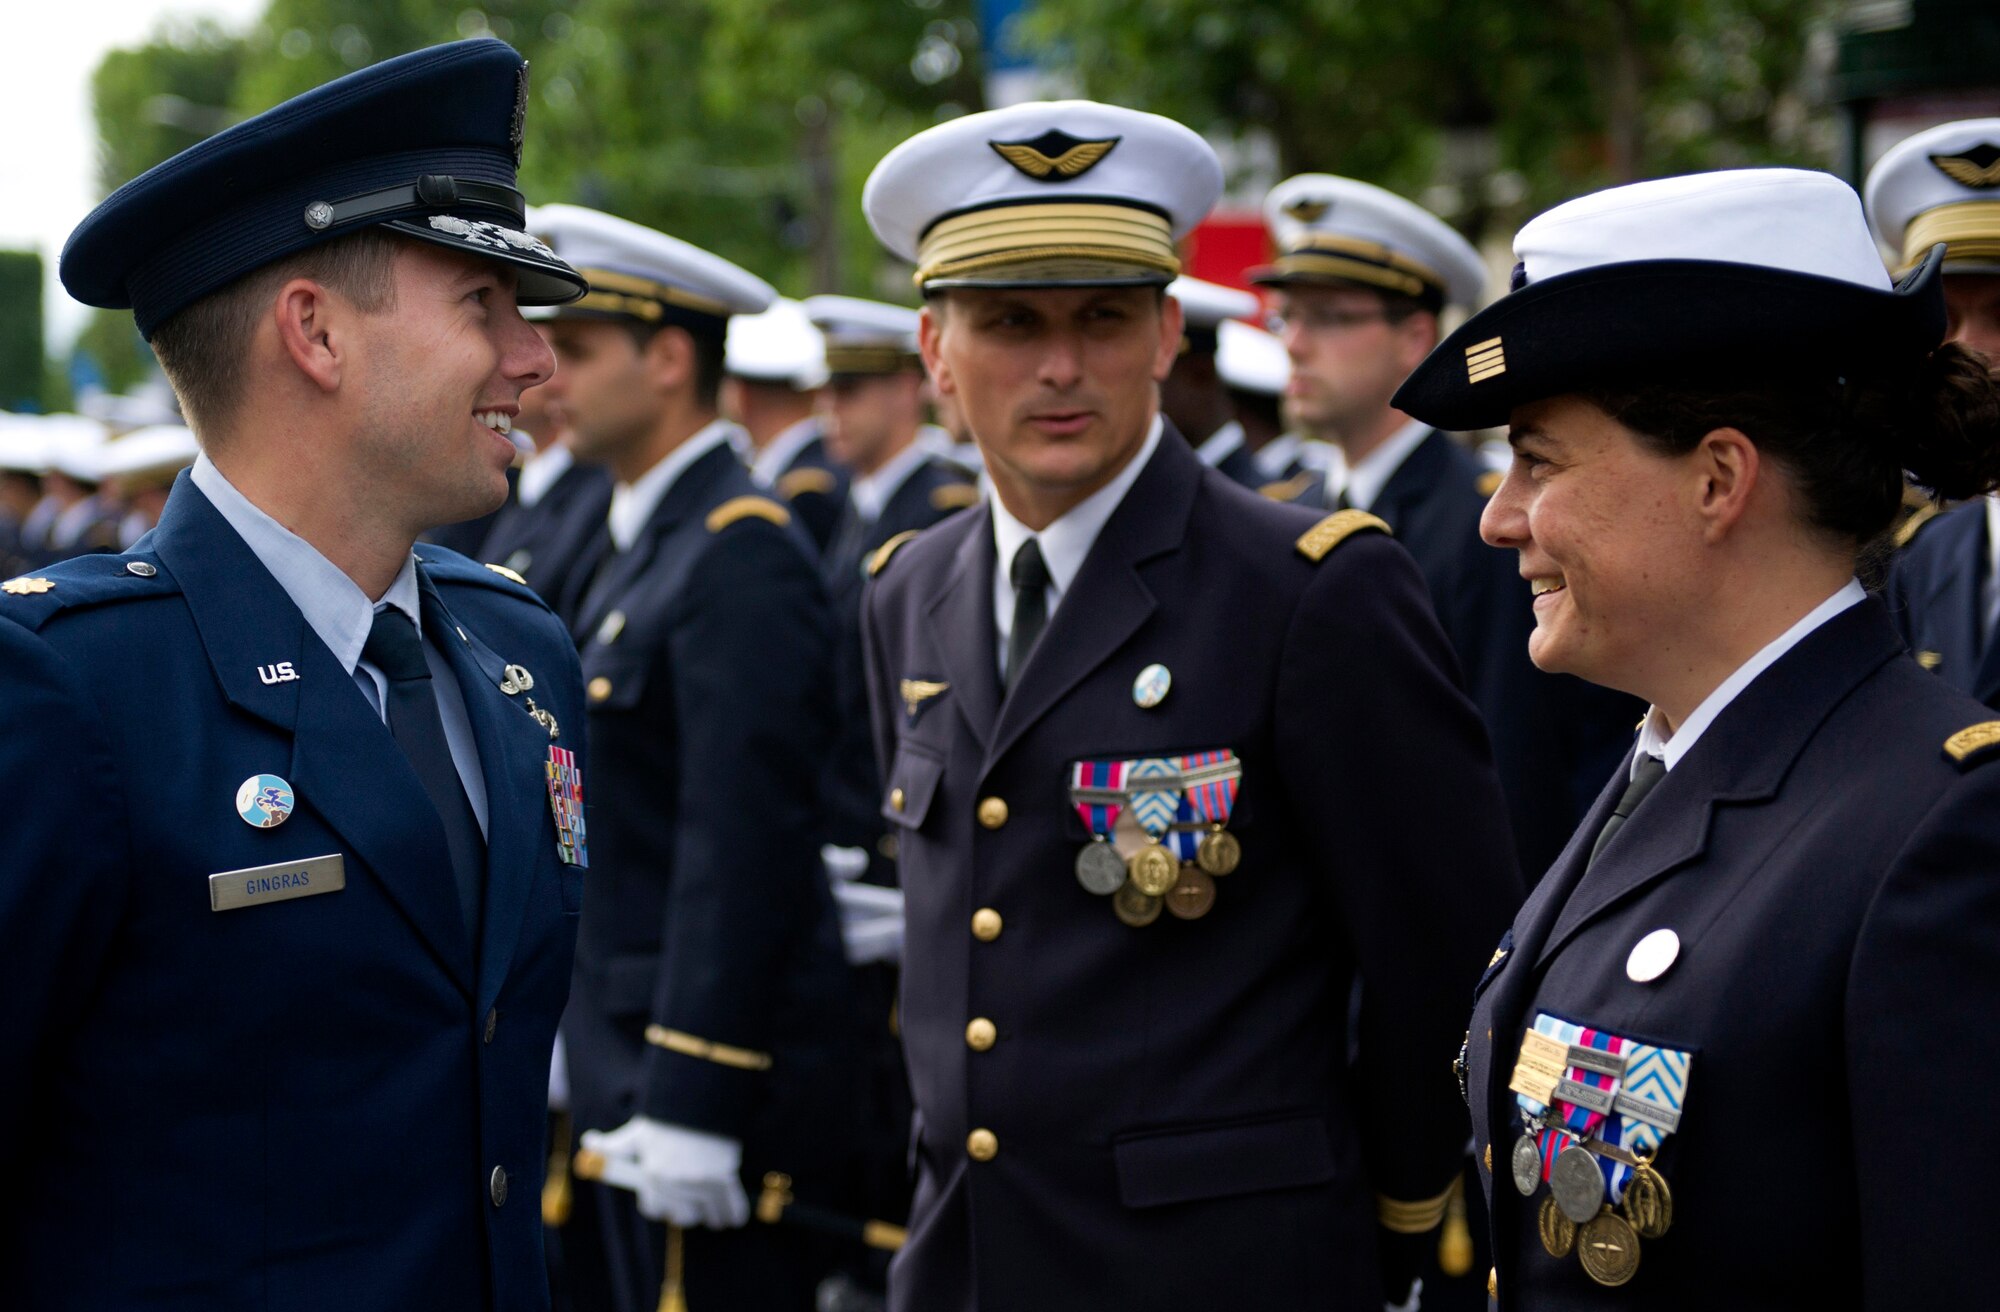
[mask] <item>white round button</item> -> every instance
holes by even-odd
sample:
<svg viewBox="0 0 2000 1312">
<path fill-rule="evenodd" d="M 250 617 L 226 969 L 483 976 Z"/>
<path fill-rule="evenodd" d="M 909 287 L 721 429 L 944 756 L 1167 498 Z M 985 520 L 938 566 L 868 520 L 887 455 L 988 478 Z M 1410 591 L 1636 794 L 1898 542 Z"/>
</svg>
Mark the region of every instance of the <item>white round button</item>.
<svg viewBox="0 0 2000 1312">
<path fill-rule="evenodd" d="M 1662 928 L 1645 935 L 1632 949 L 1628 957 L 1626 971 L 1629 979 L 1634 982 L 1645 983 L 1656 980 L 1666 973 L 1676 961 L 1680 948 L 1680 940 L 1675 930 Z"/>
</svg>

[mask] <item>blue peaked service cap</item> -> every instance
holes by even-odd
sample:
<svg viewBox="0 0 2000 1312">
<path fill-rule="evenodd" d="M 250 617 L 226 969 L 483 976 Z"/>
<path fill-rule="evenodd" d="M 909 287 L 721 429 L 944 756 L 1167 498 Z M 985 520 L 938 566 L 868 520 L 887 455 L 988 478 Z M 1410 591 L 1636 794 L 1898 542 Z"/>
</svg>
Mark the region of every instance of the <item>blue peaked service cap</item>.
<svg viewBox="0 0 2000 1312">
<path fill-rule="evenodd" d="M 525 230 L 525 207 L 516 183 L 528 91 L 527 61 L 503 41 L 481 37 L 420 50 L 354 72 L 216 134 L 128 182 L 99 205 L 71 234 L 60 259 L 60 280 L 78 302 L 104 308 L 131 308 L 145 337 L 180 310 L 251 272 L 313 246 L 372 226 L 514 267 L 522 305 L 564 304 L 587 291 L 586 280 Z"/>
</svg>

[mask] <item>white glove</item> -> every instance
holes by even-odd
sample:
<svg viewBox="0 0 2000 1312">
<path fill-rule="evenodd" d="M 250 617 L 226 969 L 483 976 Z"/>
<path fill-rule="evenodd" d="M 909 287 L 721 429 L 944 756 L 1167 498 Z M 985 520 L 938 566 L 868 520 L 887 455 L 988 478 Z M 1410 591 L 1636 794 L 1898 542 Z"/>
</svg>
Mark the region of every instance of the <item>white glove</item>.
<svg viewBox="0 0 2000 1312">
<path fill-rule="evenodd" d="M 559 1031 L 555 1037 L 552 1054 L 548 1096 L 548 1105 L 551 1110 L 561 1112 L 569 1110 L 569 1083 L 564 1042 Z"/>
<path fill-rule="evenodd" d="M 603 1181 L 636 1192 L 638 1210 L 647 1218 L 683 1227 L 736 1228 L 746 1224 L 750 1213 L 749 1202 L 740 1180 L 742 1148 L 738 1140 L 637 1116 L 611 1132 L 586 1131 L 580 1147 L 602 1154 L 606 1160 Z"/>
<path fill-rule="evenodd" d="M 857 966 L 877 961 L 900 962 L 904 932 L 904 896 L 902 890 L 863 883 L 835 882 L 831 889 L 839 912 L 845 954 L 851 965 Z"/>
<path fill-rule="evenodd" d="M 870 859 L 863 848 L 824 844 L 820 850 L 823 866 L 830 881 L 836 888 L 843 883 L 853 881 L 866 872 Z"/>
<path fill-rule="evenodd" d="M 1399 1303 L 1385 1303 L 1385 1312 L 1419 1312 L 1423 1285 L 1421 1278 L 1415 1278 L 1405 1300 Z"/>
</svg>

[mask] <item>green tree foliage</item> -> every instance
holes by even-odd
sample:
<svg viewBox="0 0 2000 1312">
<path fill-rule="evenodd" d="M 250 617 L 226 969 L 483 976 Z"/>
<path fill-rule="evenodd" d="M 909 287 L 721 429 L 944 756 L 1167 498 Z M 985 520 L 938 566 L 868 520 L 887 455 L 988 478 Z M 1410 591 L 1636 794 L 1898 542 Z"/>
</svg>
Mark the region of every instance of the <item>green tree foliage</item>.
<svg viewBox="0 0 2000 1312">
<path fill-rule="evenodd" d="M 38 252 L 0 251 L 0 410 L 39 410 L 46 407 L 42 315 L 43 262 Z"/>
</svg>

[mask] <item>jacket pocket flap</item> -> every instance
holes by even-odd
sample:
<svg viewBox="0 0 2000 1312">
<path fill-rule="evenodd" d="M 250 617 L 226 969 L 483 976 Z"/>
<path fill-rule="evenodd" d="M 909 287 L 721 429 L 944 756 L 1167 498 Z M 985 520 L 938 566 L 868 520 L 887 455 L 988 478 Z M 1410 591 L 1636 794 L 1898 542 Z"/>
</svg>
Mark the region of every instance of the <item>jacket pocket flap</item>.
<svg viewBox="0 0 2000 1312">
<path fill-rule="evenodd" d="M 1113 1140 L 1113 1148 L 1121 1201 L 1129 1207 L 1139 1208 L 1326 1183 L 1336 1174 L 1329 1134 L 1322 1118 L 1304 1116 L 1287 1119 L 1179 1130 L 1150 1131 Z"/>
<path fill-rule="evenodd" d="M 889 775 L 880 811 L 881 816 L 892 823 L 912 829 L 921 828 L 943 772 L 943 760 L 928 750 L 906 740 L 899 744 Z"/>
</svg>

